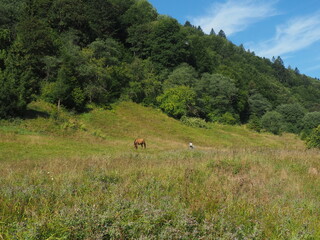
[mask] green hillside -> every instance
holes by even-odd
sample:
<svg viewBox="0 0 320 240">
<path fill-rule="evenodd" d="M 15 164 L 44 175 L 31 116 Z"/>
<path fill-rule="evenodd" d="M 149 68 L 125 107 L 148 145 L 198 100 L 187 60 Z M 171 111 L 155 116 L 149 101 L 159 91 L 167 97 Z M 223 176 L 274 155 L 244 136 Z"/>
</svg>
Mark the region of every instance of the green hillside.
<svg viewBox="0 0 320 240">
<path fill-rule="evenodd" d="M 298 134 L 305 138 L 320 124 L 320 80 L 301 74 L 297 66 L 287 67 L 279 55 L 269 59 L 260 57 L 242 45 L 237 46 L 230 41 L 222 29 L 212 29 L 210 34 L 204 33 L 200 26 L 195 26 L 187 20 L 183 25 L 170 16 L 162 15 L 146 0 L 17 0 L 13 1 L 3 0 L 0 5 L 0 120 L 24 116 L 27 107 L 31 102 L 42 100 L 78 113 L 84 113 L 89 105 L 94 104 L 103 108 L 120 101 L 131 101 L 160 109 L 169 116 L 179 119 L 183 117 L 201 118 L 209 122 L 217 122 L 225 124 L 245 124 L 254 122 L 258 128 L 277 134 L 284 132 Z"/>
<path fill-rule="evenodd" d="M 89 112 L 78 115 L 74 115 L 67 112 L 62 112 L 60 118 L 48 117 L 56 112 L 55 106 L 42 102 L 35 102 L 30 105 L 29 113 L 31 117 L 24 120 L 3 121 L 1 128 L 4 147 L 0 159 L 8 160 L 14 156 L 18 159 L 31 157 L 40 158 L 62 154 L 68 156 L 77 156 L 94 154 L 98 155 L 110 151 L 128 151 L 133 150 L 133 139 L 140 137 L 145 138 L 151 151 L 176 150 L 186 150 L 189 142 L 193 142 L 198 150 L 212 150 L 225 147 L 239 148 L 258 147 L 266 147 L 286 149 L 298 147 L 304 150 L 304 144 L 293 135 L 287 134 L 280 137 L 270 134 L 260 134 L 249 130 L 244 126 L 233 126 L 218 124 L 209 124 L 209 129 L 194 128 L 184 125 L 179 121 L 169 117 L 158 110 L 150 107 L 146 107 L 130 102 L 125 102 L 114 105 L 112 110 L 107 110 L 96 108 Z M 18 147 L 17 151 L 13 156 L 9 146 Z M 88 141 L 93 144 L 88 145 Z M 30 147 L 33 151 L 29 151 Z"/>
<path fill-rule="evenodd" d="M 320 239 L 319 205 L 320 189 L 319 175 L 320 165 L 319 150 L 305 150 L 304 143 L 294 135 L 288 134 L 278 136 L 250 131 L 244 126 L 230 126 L 211 123 L 208 129 L 191 128 L 153 108 L 143 106 L 130 102 L 117 103 L 109 109 L 93 108 L 79 115 L 64 111 L 57 114 L 55 106 L 42 102 L 32 102 L 24 120 L 2 120 L 0 124 L 0 239 Z M 137 137 L 146 138 L 147 148 L 135 150 L 132 141 Z M 189 140 L 193 142 L 195 149 L 188 149 Z"/>
</svg>

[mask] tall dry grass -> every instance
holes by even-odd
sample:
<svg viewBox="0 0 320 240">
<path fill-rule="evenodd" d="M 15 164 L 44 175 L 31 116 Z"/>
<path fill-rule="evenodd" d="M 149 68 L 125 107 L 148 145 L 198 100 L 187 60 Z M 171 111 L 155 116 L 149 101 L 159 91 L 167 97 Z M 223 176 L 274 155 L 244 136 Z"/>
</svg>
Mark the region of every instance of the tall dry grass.
<svg viewBox="0 0 320 240">
<path fill-rule="evenodd" d="M 207 239 L 316 239 L 320 237 L 319 202 L 319 173 L 313 170 L 320 169 L 318 158 L 319 152 L 309 151 L 303 153 L 296 151 L 259 149 L 251 148 L 238 150 L 230 149 L 219 149 L 207 151 L 176 151 L 153 154 L 146 152 L 128 152 L 113 156 L 94 156 L 86 158 L 60 158 L 35 162 L 31 160 L 3 163 L 1 170 L 1 235 L 3 239 L 18 238 L 44 239 L 50 237 L 72 239 L 134 239 L 138 238 Z"/>
</svg>

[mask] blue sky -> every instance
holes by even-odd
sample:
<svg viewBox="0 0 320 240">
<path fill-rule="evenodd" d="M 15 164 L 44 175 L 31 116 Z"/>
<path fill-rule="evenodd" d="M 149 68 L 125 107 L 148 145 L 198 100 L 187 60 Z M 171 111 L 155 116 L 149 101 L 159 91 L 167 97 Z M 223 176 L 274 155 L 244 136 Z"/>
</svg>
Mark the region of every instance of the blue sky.
<svg viewBox="0 0 320 240">
<path fill-rule="evenodd" d="M 187 19 L 192 25 L 200 26 L 208 34 L 212 27 L 217 34 L 221 28 L 226 34 L 228 39 L 237 45 L 243 44 L 245 48 L 255 52 L 256 55 L 270 58 L 280 56 L 284 62 L 286 66 L 297 67 L 302 73 L 312 77 L 320 78 L 320 0 L 148 0 L 157 9 L 158 13 L 168 15 L 176 19 L 183 25 Z"/>
</svg>

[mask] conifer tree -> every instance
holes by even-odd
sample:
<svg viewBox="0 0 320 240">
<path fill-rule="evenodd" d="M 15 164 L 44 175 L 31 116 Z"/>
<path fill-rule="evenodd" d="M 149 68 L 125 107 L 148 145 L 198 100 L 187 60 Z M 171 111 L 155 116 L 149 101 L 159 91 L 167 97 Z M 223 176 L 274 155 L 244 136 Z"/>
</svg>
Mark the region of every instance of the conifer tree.
<svg viewBox="0 0 320 240">
<path fill-rule="evenodd" d="M 218 36 L 219 36 L 226 39 L 226 35 L 224 31 L 221 29 L 218 34 Z"/>
<path fill-rule="evenodd" d="M 184 25 L 186 27 L 192 27 L 191 23 L 189 22 L 191 21 L 186 21 Z"/>
</svg>

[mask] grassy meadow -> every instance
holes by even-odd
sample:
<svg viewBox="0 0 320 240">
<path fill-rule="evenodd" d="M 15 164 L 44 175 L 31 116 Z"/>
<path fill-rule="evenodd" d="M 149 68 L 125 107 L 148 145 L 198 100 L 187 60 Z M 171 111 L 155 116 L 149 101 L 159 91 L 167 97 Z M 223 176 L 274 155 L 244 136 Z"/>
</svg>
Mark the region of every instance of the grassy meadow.
<svg viewBox="0 0 320 240">
<path fill-rule="evenodd" d="M 210 129 L 201 129 L 188 127 L 156 110 L 127 102 L 117 104 L 108 110 L 95 108 L 81 115 L 62 112 L 58 116 L 53 106 L 40 102 L 35 102 L 29 105 L 30 110 L 26 120 L 0 121 L 0 239 L 185 239 L 320 239 L 320 152 L 316 150 L 306 150 L 304 143 L 296 136 L 289 134 L 278 136 L 250 131 L 243 126 L 210 125 Z M 146 138 L 147 149 L 134 149 L 133 140 L 138 137 Z M 190 140 L 196 149 L 188 150 Z"/>
</svg>

